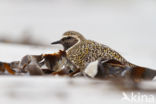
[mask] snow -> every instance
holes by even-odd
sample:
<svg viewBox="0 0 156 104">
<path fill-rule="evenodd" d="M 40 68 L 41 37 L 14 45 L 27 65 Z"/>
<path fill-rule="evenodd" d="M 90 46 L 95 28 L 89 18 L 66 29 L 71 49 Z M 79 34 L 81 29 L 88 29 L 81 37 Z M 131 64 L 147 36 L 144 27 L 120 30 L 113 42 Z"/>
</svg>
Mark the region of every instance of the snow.
<svg viewBox="0 0 156 104">
<path fill-rule="evenodd" d="M 0 61 L 4 61 L 9 62 L 17 60 L 20 60 L 23 56 L 28 55 L 38 55 L 51 53 L 58 52 L 58 51 L 63 49 L 62 47 L 58 47 L 56 48 L 55 46 L 39 47 L 25 45 L 9 44 L 0 43 L 0 51 L 1 49 Z"/>
<path fill-rule="evenodd" d="M 4 90 L 1 90 L 0 93 L 0 102 L 3 103 L 11 102 L 12 103 L 20 104 L 20 103 L 24 104 L 28 103 L 32 104 L 33 103 L 37 104 L 46 103 L 51 104 L 49 103 L 60 104 L 73 104 L 73 103 L 77 104 L 82 103 L 82 104 L 89 103 L 103 103 L 103 101 L 109 101 L 108 97 L 111 97 L 107 95 L 111 95 L 114 98 L 111 94 L 104 94 L 109 92 L 107 91 L 100 91 L 103 89 L 110 89 L 106 86 L 102 87 L 103 84 L 97 87 L 96 84 L 90 80 L 86 79 L 73 79 L 63 78 L 55 77 L 57 78 L 49 77 L 43 77 L 45 78 L 39 77 L 0 77 L 1 83 L 0 88 Z M 93 90 L 96 88 L 101 89 L 99 90 Z"/>
<path fill-rule="evenodd" d="M 110 104 L 115 103 L 117 102 L 123 104 L 126 102 L 128 104 L 131 102 L 121 100 L 123 97 L 122 92 L 117 91 L 110 86 L 109 87 L 108 82 L 97 81 L 81 78 L 72 79 L 59 77 L 6 77 L 2 76 L 0 77 L 1 83 L 0 88 L 4 90 L 0 90 L 0 103 L 3 104 L 5 103 L 10 104 L 28 104 L 26 103 L 35 104 L 40 104 L 44 103 L 49 104 L 53 103 L 56 104 L 83 104 L 89 103 L 90 104 L 94 104 L 96 103 L 101 104 L 105 103 Z M 144 103 L 140 103 L 138 104 L 142 104 Z"/>
</svg>

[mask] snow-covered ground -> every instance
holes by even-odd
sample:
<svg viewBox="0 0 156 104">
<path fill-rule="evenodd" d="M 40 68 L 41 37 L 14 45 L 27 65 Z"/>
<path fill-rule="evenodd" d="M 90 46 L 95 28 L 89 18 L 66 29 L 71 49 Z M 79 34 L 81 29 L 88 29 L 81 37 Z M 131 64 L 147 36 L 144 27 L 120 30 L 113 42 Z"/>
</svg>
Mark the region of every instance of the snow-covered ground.
<svg viewBox="0 0 156 104">
<path fill-rule="evenodd" d="M 123 92 L 119 93 L 114 89 L 111 93 L 110 90 L 111 86 L 109 86 L 106 84 L 102 83 L 99 81 L 90 81 L 92 80 L 77 78 L 79 79 L 74 79 L 54 77 L 0 77 L 1 82 L 0 89 L 0 103 L 3 104 L 29 104 L 43 104 L 41 103 L 49 104 L 53 103 L 54 104 L 85 104 L 87 103 L 92 104 L 99 103 L 97 104 L 102 104 L 106 102 L 109 104 L 115 103 L 117 101 L 122 103 L 122 97 L 123 97 L 122 93 Z"/>
<path fill-rule="evenodd" d="M 84 34 L 86 38 L 94 40 L 102 43 L 108 45 L 122 54 L 126 59 L 135 64 L 152 68 L 156 70 L 156 46 L 155 48 L 156 40 L 155 42 L 156 36 L 156 0 L 118 0 L 120 1 L 113 0 L 0 0 L 0 37 L 7 37 L 16 40 L 21 39 L 23 32 L 27 31 L 32 34 L 32 38 L 37 40 L 48 45 L 53 41 L 58 40 L 64 32 L 70 30 L 74 30 Z M 121 101 L 123 94 L 119 92 L 112 89 L 106 84 L 108 82 L 96 84 L 94 84 L 98 82 L 86 79 L 74 79 L 55 77 L 8 77 L 0 76 L 0 104 L 15 104 L 27 103 L 29 102 L 39 104 L 44 103 L 65 104 L 63 103 L 71 104 L 75 103 L 78 104 L 82 103 L 86 104 L 105 103 L 119 103 L 124 104 L 126 102 Z M 19 45 L 5 44 L 0 43 L 0 61 L 6 61 L 8 62 L 16 60 L 20 60 L 24 55 L 29 54 L 35 54 L 50 53 L 58 50 L 52 46 L 44 47 L 35 47 Z M 156 101 L 156 94 L 155 96 L 155 103 Z M 140 102 L 140 104 L 145 104 L 141 102 Z"/>
</svg>

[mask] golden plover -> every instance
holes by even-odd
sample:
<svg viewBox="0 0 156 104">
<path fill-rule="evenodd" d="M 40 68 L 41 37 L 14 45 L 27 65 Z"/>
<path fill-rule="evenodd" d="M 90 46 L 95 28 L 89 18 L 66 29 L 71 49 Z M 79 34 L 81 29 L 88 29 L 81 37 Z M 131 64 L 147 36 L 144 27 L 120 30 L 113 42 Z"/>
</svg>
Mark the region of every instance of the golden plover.
<svg viewBox="0 0 156 104">
<path fill-rule="evenodd" d="M 126 60 L 117 52 L 107 46 L 96 42 L 91 40 L 87 40 L 84 36 L 77 32 L 73 31 L 68 31 L 64 33 L 62 39 L 58 41 L 51 43 L 54 44 L 62 44 L 67 54 L 67 58 L 73 62 L 77 67 L 78 68 L 82 71 L 86 68 L 89 63 L 99 59 L 100 58 L 102 58 L 106 60 L 113 59 L 118 61 L 125 65 L 130 66 L 136 66 L 130 63 Z"/>
</svg>

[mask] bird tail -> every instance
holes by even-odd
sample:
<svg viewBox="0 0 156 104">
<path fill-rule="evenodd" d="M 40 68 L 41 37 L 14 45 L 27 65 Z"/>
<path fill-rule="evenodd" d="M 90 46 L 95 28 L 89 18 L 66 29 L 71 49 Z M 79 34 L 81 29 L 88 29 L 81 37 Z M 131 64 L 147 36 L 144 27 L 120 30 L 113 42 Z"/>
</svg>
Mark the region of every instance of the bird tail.
<svg viewBox="0 0 156 104">
<path fill-rule="evenodd" d="M 131 74 L 132 78 L 137 79 L 142 79 L 149 80 L 153 80 L 154 78 L 155 76 L 156 78 L 156 70 L 144 67 L 141 67 L 137 66 L 132 69 L 132 73 Z"/>
</svg>

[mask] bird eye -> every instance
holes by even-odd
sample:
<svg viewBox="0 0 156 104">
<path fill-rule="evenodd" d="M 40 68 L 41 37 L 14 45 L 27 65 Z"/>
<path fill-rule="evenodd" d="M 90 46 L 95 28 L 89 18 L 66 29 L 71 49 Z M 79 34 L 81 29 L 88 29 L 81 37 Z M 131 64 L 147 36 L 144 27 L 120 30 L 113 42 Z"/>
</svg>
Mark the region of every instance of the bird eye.
<svg viewBox="0 0 156 104">
<path fill-rule="evenodd" d="M 73 37 L 68 37 L 65 39 L 71 39 Z"/>
<path fill-rule="evenodd" d="M 67 41 L 73 38 L 71 37 L 65 37 L 61 40 L 63 41 Z"/>
</svg>

